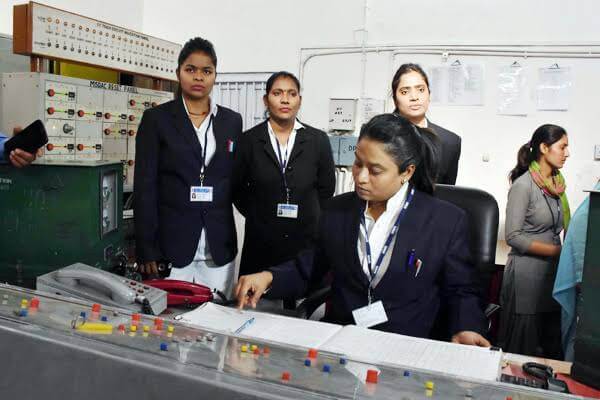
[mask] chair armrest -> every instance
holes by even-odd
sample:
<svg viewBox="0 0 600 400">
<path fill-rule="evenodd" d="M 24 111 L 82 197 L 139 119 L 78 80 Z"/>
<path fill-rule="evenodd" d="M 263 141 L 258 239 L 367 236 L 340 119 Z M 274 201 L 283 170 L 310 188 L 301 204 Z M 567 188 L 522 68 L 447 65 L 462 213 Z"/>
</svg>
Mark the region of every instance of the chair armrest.
<svg viewBox="0 0 600 400">
<path fill-rule="evenodd" d="M 296 317 L 306 319 L 310 318 L 310 317 L 321 304 L 325 303 L 329 296 L 331 292 L 331 286 L 326 286 L 312 292 L 308 294 L 306 298 L 300 303 L 296 309 Z"/>
</svg>

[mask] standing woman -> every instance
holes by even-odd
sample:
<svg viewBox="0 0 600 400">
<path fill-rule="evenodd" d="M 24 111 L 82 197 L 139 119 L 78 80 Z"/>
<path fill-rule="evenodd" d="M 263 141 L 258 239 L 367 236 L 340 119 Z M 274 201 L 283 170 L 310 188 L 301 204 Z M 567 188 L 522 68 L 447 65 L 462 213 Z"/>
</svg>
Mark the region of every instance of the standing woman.
<svg viewBox="0 0 600 400">
<path fill-rule="evenodd" d="M 569 156 L 567 135 L 565 130 L 559 126 L 547 124 L 536 129 L 530 141 L 519 149 L 517 166 L 510 173 L 511 188 L 509 192 L 506 213 L 506 240 L 511 247 L 504 274 L 501 296 L 502 313 L 499 340 L 504 350 L 513 353 L 557 359 L 561 358 L 560 306 L 551 296 L 561 249 L 560 232 L 568 226 L 570 213 L 565 190 L 566 184 L 560 170 Z"/>
<path fill-rule="evenodd" d="M 212 43 L 199 37 L 188 40 L 179 54 L 177 73 L 180 87 L 178 95 L 174 100 L 145 111 L 139 129 L 136 145 L 135 182 L 135 225 L 137 258 L 145 274 L 157 274 L 157 261 L 167 260 L 173 263 L 170 278 L 200 283 L 228 294 L 234 278 L 234 261 L 237 251 L 236 235 L 232 211 L 231 184 L 234 144 L 241 134 L 242 124 L 241 116 L 232 110 L 216 105 L 210 96 L 216 77 L 217 58 Z"/>
<path fill-rule="evenodd" d="M 455 184 L 456 180 L 461 149 L 461 138 L 456 134 L 429 121 L 426 116 L 430 102 L 430 93 L 428 77 L 422 68 L 417 64 L 410 63 L 401 65 L 394 75 L 392 82 L 392 94 L 395 105 L 395 113 L 402 115 L 415 125 L 424 128 L 431 128 L 440 139 L 437 145 L 439 170 L 436 182 L 440 184 Z"/>
<path fill-rule="evenodd" d="M 263 100 L 269 115 L 268 120 L 254 127 L 242 135 L 237 151 L 234 172 L 235 205 L 245 218 L 245 233 L 239 274 L 249 274 L 293 258 L 300 250 L 309 246 L 316 235 L 321 203 L 333 195 L 335 186 L 335 173 L 331 147 L 327 135 L 323 132 L 298 121 L 297 115 L 301 105 L 300 84 L 297 78 L 289 72 L 282 71 L 273 74 L 268 80 Z"/>
</svg>

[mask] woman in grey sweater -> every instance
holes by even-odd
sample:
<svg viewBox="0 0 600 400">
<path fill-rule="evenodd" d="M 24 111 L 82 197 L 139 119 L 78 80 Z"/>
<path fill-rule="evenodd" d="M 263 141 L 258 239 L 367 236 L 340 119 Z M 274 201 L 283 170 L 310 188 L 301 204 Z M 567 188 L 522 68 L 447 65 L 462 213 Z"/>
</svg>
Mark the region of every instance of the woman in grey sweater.
<svg viewBox="0 0 600 400">
<path fill-rule="evenodd" d="M 511 187 L 508 196 L 505 227 L 506 239 L 511 248 L 505 270 L 501 296 L 502 311 L 499 336 L 499 343 L 507 352 L 558 359 L 561 358 L 560 323 L 560 307 L 551 297 L 561 245 L 560 232 L 567 227 L 570 216 L 565 190 L 566 186 L 560 170 L 569 156 L 567 133 L 559 126 L 547 124 L 536 129 L 530 141 L 519 150 L 517 166 L 510 173 Z"/>
</svg>

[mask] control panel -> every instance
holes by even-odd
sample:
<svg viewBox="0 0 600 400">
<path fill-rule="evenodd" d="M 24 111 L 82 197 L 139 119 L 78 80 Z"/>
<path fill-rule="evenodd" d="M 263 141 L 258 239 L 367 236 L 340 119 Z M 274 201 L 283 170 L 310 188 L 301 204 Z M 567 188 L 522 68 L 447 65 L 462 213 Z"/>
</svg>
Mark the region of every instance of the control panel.
<svg viewBox="0 0 600 400">
<path fill-rule="evenodd" d="M 173 93 L 139 88 L 103 82 L 66 77 L 42 73 L 10 73 L 2 75 L 1 108 L 2 131 L 10 134 L 14 126 L 24 126 L 36 119 L 43 120 L 50 140 L 44 149 L 44 160 L 96 160 L 119 161 L 123 163 L 125 184 L 132 186 L 135 157 L 135 142 L 138 126 L 144 110 L 173 99 Z"/>
<path fill-rule="evenodd" d="M 403 398 L 420 399 L 434 398 L 455 399 L 549 399 L 572 398 L 566 395 L 498 382 L 477 382 L 415 369 L 361 363 L 343 355 L 283 345 L 218 333 L 210 329 L 191 326 L 170 318 L 128 313 L 97 303 L 93 304 L 0 284 L 0 350 L 5 358 L 17 360 L 11 365 L 11 387 L 30 397 L 53 387 L 73 388 L 79 393 L 91 393 L 93 399 L 116 395 L 127 399 L 129 387 L 137 398 L 163 398 L 169 394 L 176 396 L 192 393 L 209 393 L 211 398 L 314 399 L 336 398 L 347 399 L 399 399 Z M 68 368 L 55 374 L 37 372 L 57 369 Z M 131 384 L 131 382 L 157 382 L 157 384 Z M 31 377 L 35 377 L 35 385 L 31 385 Z M 62 395 L 69 398 L 73 391 Z"/>
<path fill-rule="evenodd" d="M 77 62 L 170 80 L 176 80 L 177 57 L 181 49 L 181 45 L 147 35 L 111 24 L 34 2 L 16 6 L 14 12 L 14 52 L 18 54 L 40 56 Z"/>
</svg>

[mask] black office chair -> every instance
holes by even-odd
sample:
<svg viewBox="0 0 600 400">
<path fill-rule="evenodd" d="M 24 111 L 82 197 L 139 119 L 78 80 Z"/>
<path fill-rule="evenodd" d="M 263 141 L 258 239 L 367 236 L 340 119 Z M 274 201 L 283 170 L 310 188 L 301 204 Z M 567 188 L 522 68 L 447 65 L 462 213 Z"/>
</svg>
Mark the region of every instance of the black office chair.
<svg viewBox="0 0 600 400">
<path fill-rule="evenodd" d="M 469 222 L 469 236 L 472 260 L 476 270 L 478 284 L 482 293 L 482 305 L 485 309 L 485 314 L 489 322 L 488 331 L 493 332 L 495 320 L 492 315 L 500 308 L 494 302 L 497 298 L 496 293 L 490 293 L 492 278 L 496 271 L 495 260 L 499 219 L 499 210 L 498 205 L 494 197 L 483 190 L 472 188 L 451 185 L 437 184 L 435 191 L 435 196 L 451 203 L 463 209 L 467 214 Z M 435 325 L 432 332 L 432 337 L 441 340 L 448 340 L 445 327 L 447 314 L 442 305 Z"/>
<path fill-rule="evenodd" d="M 486 294 L 489 289 L 491 280 L 495 270 L 495 260 L 499 218 L 498 204 L 493 196 L 483 190 L 459 186 L 438 184 L 435 190 L 435 196 L 459 207 L 467 213 L 469 220 L 469 230 L 472 259 L 478 273 L 479 283 Z"/>
<path fill-rule="evenodd" d="M 454 204 L 462 209 L 467 213 L 469 220 L 469 231 L 472 256 L 472 260 L 477 271 L 478 282 L 484 295 L 482 299 L 483 306 L 487 304 L 486 315 L 488 317 L 499 308 L 495 305 L 490 305 L 490 299 L 494 297 L 489 293 L 490 285 L 495 269 L 495 258 L 499 218 L 498 204 L 493 196 L 482 190 L 466 187 L 438 184 L 435 190 L 436 197 Z M 296 316 L 304 318 L 309 318 L 321 304 L 325 303 L 330 292 L 329 287 L 325 286 L 314 291 L 298 306 Z M 442 308 L 432 337 L 442 340 L 448 340 L 442 334 L 445 330 L 444 312 Z"/>
</svg>

